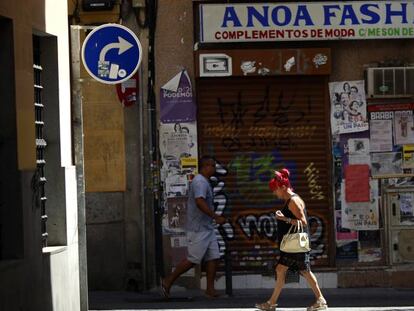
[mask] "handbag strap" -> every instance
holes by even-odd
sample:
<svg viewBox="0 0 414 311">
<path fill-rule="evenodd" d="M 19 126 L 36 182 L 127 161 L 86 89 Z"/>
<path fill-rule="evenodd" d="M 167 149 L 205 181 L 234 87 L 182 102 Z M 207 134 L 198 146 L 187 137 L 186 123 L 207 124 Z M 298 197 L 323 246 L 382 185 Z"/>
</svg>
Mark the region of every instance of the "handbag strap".
<svg viewBox="0 0 414 311">
<path fill-rule="evenodd" d="M 298 220 L 297 223 L 297 225 L 292 224 L 289 229 L 287 233 L 288 234 L 290 234 L 292 230 L 293 227 L 293 232 L 299 233 L 303 233 L 304 232 L 304 228 L 302 222 Z"/>
<path fill-rule="evenodd" d="M 292 228 L 296 228 L 296 226 L 292 224 L 291 225 L 287 233 L 285 234 L 288 235 L 291 233 L 292 229 Z"/>
<path fill-rule="evenodd" d="M 297 222 L 298 226 L 297 227 L 297 231 L 298 233 L 302 233 L 304 230 L 302 222 L 298 220 Z"/>
</svg>

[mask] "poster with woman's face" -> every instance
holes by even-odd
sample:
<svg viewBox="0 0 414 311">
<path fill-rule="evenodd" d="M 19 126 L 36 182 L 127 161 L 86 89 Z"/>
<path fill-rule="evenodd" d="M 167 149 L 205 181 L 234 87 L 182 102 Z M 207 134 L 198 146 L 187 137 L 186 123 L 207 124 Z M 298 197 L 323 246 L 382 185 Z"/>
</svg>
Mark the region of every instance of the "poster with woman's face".
<svg viewBox="0 0 414 311">
<path fill-rule="evenodd" d="M 197 160 L 198 156 L 197 151 L 197 126 L 195 122 L 191 123 L 171 123 L 165 124 L 161 122 L 159 130 L 160 145 L 159 143 L 162 164 L 161 173 L 161 179 L 164 183 L 166 179 L 168 177 L 179 175 L 181 176 L 194 175 L 197 169 Z"/>
<path fill-rule="evenodd" d="M 362 79 L 357 81 L 346 81 L 329 83 L 329 88 L 331 104 L 331 129 L 333 134 L 339 134 L 366 131 L 369 128 L 367 118 L 367 114 L 364 83 Z"/>
</svg>

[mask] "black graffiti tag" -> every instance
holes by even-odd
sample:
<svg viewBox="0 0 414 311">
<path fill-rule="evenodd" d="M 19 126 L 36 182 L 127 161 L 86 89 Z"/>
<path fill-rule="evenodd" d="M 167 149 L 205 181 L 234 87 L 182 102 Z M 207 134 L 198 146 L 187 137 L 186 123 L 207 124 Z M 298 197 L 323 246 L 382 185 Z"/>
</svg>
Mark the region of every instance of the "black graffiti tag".
<svg viewBox="0 0 414 311">
<path fill-rule="evenodd" d="M 255 235 L 269 240 L 272 242 L 276 241 L 277 237 L 277 222 L 272 212 L 260 215 L 248 215 L 242 216 L 237 219 L 237 222 L 243 233 L 249 240 L 253 240 Z M 327 249 L 327 248 L 323 241 L 324 227 L 323 221 L 319 217 L 313 216 L 309 217 L 311 250 L 311 256 L 315 259 L 322 257 Z"/>
<path fill-rule="evenodd" d="M 301 121 L 305 116 L 305 112 L 294 109 L 295 99 L 296 95 L 294 94 L 290 100 L 285 100 L 283 90 L 281 90 L 279 94 L 278 99 L 276 105 L 276 111 L 272 114 L 273 120 L 273 124 L 276 126 L 282 126 L 291 123 L 296 123 Z"/>
<path fill-rule="evenodd" d="M 274 241 L 276 239 L 277 229 L 277 224 L 275 219 L 272 212 L 272 214 L 263 214 L 259 216 L 253 215 L 243 216 L 238 218 L 237 222 L 240 226 L 240 227 L 247 238 L 252 239 L 255 232 L 260 237 L 269 239 Z"/>
</svg>

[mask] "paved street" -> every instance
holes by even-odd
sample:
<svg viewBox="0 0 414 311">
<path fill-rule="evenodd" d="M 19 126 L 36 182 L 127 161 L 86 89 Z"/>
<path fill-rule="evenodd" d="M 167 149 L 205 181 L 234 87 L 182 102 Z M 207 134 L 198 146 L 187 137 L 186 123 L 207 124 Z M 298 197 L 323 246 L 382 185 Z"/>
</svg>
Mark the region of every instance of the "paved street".
<svg viewBox="0 0 414 311">
<path fill-rule="evenodd" d="M 253 311 L 255 302 L 265 301 L 269 296 L 272 290 L 235 290 L 232 297 L 224 295 L 216 299 L 209 299 L 204 296 L 202 291 L 196 290 L 175 290 L 168 301 L 160 297 L 158 291 L 154 290 L 142 293 L 126 292 L 91 292 L 89 296 L 90 310 L 110 310 L 114 311 L 123 310 L 204 310 L 228 311 L 239 310 Z M 330 306 L 329 310 L 341 311 L 345 310 L 350 311 L 395 311 L 399 310 L 414 311 L 414 289 L 359 288 L 361 289 L 323 289 L 324 293 Z M 312 303 L 313 297 L 310 289 L 285 289 L 279 301 L 280 306 L 278 310 L 303 311 Z"/>
<path fill-rule="evenodd" d="M 374 307 L 376 308 L 369 307 L 365 308 L 361 307 L 355 308 L 329 308 L 329 310 L 334 311 L 395 311 L 399 310 L 404 311 L 413 311 L 414 307 Z M 218 311 L 253 311 L 258 309 L 250 308 L 232 308 L 234 309 L 227 308 L 223 309 L 217 308 L 211 309 L 210 307 L 205 309 L 190 309 L 196 311 L 207 311 L 211 310 Z M 171 310 L 178 311 L 189 310 L 187 309 L 109 309 L 112 311 L 118 311 L 131 310 L 129 311 L 138 310 L 164 310 L 166 311 Z M 280 308 L 275 311 L 302 311 L 307 310 L 304 308 Z"/>
</svg>

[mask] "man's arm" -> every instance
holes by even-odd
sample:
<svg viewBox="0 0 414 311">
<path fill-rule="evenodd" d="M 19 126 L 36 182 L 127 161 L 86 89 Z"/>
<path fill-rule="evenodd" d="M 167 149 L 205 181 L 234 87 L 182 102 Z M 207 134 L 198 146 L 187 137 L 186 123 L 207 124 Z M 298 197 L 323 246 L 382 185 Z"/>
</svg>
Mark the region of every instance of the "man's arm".
<svg viewBox="0 0 414 311">
<path fill-rule="evenodd" d="M 208 205 L 206 201 L 203 197 L 198 197 L 200 198 L 196 198 L 195 201 L 197 206 L 202 212 L 206 214 L 212 218 L 219 224 L 223 224 L 227 221 L 226 220 L 223 216 L 218 215 L 208 207 Z"/>
</svg>

